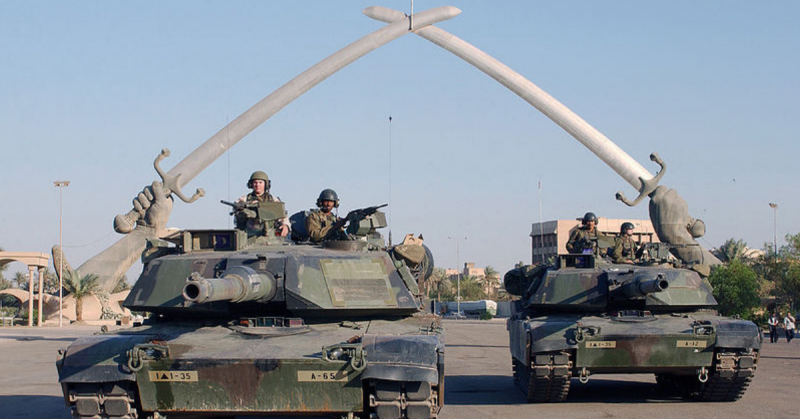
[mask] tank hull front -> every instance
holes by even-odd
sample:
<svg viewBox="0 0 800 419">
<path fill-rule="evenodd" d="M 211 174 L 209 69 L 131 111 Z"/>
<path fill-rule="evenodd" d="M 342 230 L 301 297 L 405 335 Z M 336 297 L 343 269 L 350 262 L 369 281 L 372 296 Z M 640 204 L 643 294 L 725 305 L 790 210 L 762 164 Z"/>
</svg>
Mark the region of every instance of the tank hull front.
<svg viewBox="0 0 800 419">
<path fill-rule="evenodd" d="M 378 409 L 408 409 L 398 401 L 410 397 L 412 409 L 431 411 L 426 417 L 434 417 L 443 401 L 437 390 L 443 387 L 444 345 L 437 317 L 415 316 L 396 320 L 371 320 L 312 324 L 292 330 L 277 331 L 230 326 L 170 325 L 145 326 L 77 341 L 69 347 L 59 365 L 60 380 L 68 403 L 89 417 L 96 411 L 103 417 L 126 417 L 125 408 L 116 405 L 112 410 L 121 414 L 104 416 L 104 396 L 93 400 L 91 394 L 116 382 L 129 389 L 130 401 L 128 411 L 157 412 L 164 414 L 185 413 L 282 415 L 359 414 Z M 398 403 L 382 402 L 395 386 Z"/>
<path fill-rule="evenodd" d="M 716 316 L 706 312 L 696 313 L 645 315 L 626 317 L 603 315 L 562 314 L 529 318 L 511 318 L 507 324 L 510 336 L 510 344 L 516 379 L 534 401 L 564 401 L 569 387 L 569 378 L 576 377 L 585 382 L 593 374 L 653 373 L 660 377 L 685 377 L 694 381 L 690 385 L 701 395 L 709 377 L 741 379 L 741 383 L 733 385 L 739 396 L 724 396 L 723 399 L 738 398 L 754 373 L 761 341 L 757 327 L 751 322 Z M 550 400 L 536 400 L 534 389 L 537 373 L 543 383 L 561 380 L 563 393 Z"/>
</svg>

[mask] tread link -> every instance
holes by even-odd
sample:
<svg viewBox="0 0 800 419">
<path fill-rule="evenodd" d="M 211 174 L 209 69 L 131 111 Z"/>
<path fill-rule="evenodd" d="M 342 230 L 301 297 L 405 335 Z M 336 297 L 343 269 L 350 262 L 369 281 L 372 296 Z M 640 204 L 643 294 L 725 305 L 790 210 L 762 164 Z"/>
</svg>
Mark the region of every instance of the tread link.
<svg viewBox="0 0 800 419">
<path fill-rule="evenodd" d="M 656 374 L 656 380 L 658 384 L 664 387 L 669 391 L 703 401 L 716 402 L 732 402 L 741 398 L 752 380 L 755 372 L 758 356 L 758 352 L 725 351 L 716 353 L 714 362 L 708 374 L 708 380 L 704 383 L 699 382 L 696 376 L 665 374 Z"/>
<path fill-rule="evenodd" d="M 728 352 L 722 352 L 716 354 L 712 372 L 709 375 L 708 381 L 701 386 L 698 396 L 700 400 L 717 402 L 722 401 L 735 401 L 741 398 L 752 380 L 755 372 L 758 357 L 757 352 L 750 353 Z"/>
<path fill-rule="evenodd" d="M 368 386 L 369 390 L 367 415 L 367 419 L 435 419 L 440 409 L 438 387 L 427 382 L 407 382 L 376 380 L 371 380 Z"/>
<path fill-rule="evenodd" d="M 90 383 L 70 384 L 68 392 L 68 402 L 71 408 L 73 418 L 78 419 L 136 419 L 140 417 L 137 408 L 136 394 L 131 382 L 121 381 L 110 383 Z"/>
<path fill-rule="evenodd" d="M 565 352 L 533 354 L 530 366 L 526 366 L 520 361 L 513 359 L 514 380 L 526 396 L 527 400 L 534 403 L 549 402 L 564 402 L 568 394 L 571 380 L 572 363 L 569 358 L 569 354 Z"/>
</svg>

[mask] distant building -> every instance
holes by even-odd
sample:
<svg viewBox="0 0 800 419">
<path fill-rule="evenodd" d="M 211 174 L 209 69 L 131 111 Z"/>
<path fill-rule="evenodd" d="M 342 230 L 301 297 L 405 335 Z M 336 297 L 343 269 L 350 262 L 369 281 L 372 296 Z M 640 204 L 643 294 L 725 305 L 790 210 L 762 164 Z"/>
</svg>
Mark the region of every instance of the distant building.
<svg viewBox="0 0 800 419">
<path fill-rule="evenodd" d="M 462 277 L 471 276 L 478 278 L 485 278 L 485 270 L 482 268 L 476 268 L 474 263 L 469 262 L 465 263 L 463 269 L 459 271 L 455 269 L 446 269 L 445 273 L 451 280 L 455 280 L 460 273 Z"/>
<path fill-rule="evenodd" d="M 485 277 L 485 272 L 483 268 L 476 268 L 474 263 L 465 263 L 465 265 L 462 272 L 464 276 L 473 276 L 479 278 Z"/>
<path fill-rule="evenodd" d="M 552 257 L 567 253 L 566 244 L 569 239 L 571 231 L 581 226 L 581 218 L 571 220 L 553 220 L 540 223 L 533 223 L 530 235 L 532 246 L 532 264 L 541 263 Z M 659 242 L 658 238 L 650 220 L 620 219 L 611 219 L 598 217 L 598 229 L 602 232 L 614 236 L 619 234 L 621 225 L 625 222 L 630 222 L 634 224 L 634 238 L 638 243 Z"/>
<path fill-rule="evenodd" d="M 489 281 L 485 281 L 486 275 L 484 268 L 476 268 L 474 263 L 467 262 L 461 271 L 454 269 L 446 269 L 445 273 L 450 280 L 454 282 L 458 280 L 459 273 L 461 276 L 462 280 L 467 277 L 472 277 L 476 279 L 481 283 L 483 291 L 491 298 L 493 296 L 497 294 L 497 290 L 500 286 L 500 277 L 496 277 Z"/>
</svg>

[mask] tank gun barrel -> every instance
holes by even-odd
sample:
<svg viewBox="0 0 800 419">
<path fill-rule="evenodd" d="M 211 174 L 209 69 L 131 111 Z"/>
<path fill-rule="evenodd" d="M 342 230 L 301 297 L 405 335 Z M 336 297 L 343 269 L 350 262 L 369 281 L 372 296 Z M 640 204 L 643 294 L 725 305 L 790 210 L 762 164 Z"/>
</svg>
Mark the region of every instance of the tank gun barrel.
<svg viewBox="0 0 800 419">
<path fill-rule="evenodd" d="M 655 278 L 657 279 L 645 280 L 635 280 L 625 284 L 622 288 L 624 295 L 629 298 L 636 298 L 646 296 L 646 295 L 666 290 L 669 286 L 669 281 L 664 278 Z"/>
<path fill-rule="evenodd" d="M 267 273 L 260 273 L 248 267 L 242 266 L 237 266 L 227 270 L 222 278 L 205 278 L 195 272 L 186 281 L 182 293 L 185 300 L 194 303 L 205 303 L 217 301 L 228 301 L 236 303 L 251 301 L 267 302 L 275 296 L 277 289 L 275 278 Z"/>
</svg>

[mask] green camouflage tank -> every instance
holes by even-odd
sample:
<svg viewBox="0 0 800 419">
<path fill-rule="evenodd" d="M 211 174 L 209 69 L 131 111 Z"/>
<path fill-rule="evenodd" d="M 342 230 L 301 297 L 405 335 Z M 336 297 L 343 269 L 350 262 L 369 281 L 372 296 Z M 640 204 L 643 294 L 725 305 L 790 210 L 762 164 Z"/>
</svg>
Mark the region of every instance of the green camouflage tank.
<svg viewBox="0 0 800 419">
<path fill-rule="evenodd" d="M 434 262 L 428 248 L 409 235 L 404 244 L 388 247 L 376 229 L 386 226 L 385 215 L 373 207 L 355 212 L 348 227 L 349 239 L 313 245 L 302 239 L 304 213 L 293 215 L 296 233 L 293 241 L 276 237 L 271 228 L 266 236 L 250 236 L 243 230 L 189 230 L 176 233 L 167 241 L 152 244 L 146 253 L 144 270 L 123 305 L 132 310 L 152 313 L 142 326 L 79 339 L 61 353 L 57 365 L 65 399 L 75 418 L 146 418 L 253 415 L 323 415 L 387 419 L 436 417 L 443 403 L 444 357 L 443 333 L 438 316 L 423 313 L 417 282 L 429 276 Z M 251 212 L 266 221 L 284 218 L 283 203 L 262 203 Z"/>
<path fill-rule="evenodd" d="M 754 375 L 761 343 L 760 331 L 753 322 L 719 316 L 715 310 L 716 304 L 709 281 L 693 270 L 674 267 L 668 260 L 669 246 L 660 242 L 646 245 L 645 262 L 632 265 L 610 263 L 598 256 L 573 254 L 560 256 L 556 266 L 526 266 L 509 271 L 505 277 L 507 291 L 522 298 L 515 302 L 515 313 L 507 322 L 515 381 L 530 402 L 560 402 L 566 399 L 573 376 L 585 384 L 593 374 L 653 373 L 660 384 L 677 393 L 707 401 L 734 401 L 741 397 Z"/>
</svg>

